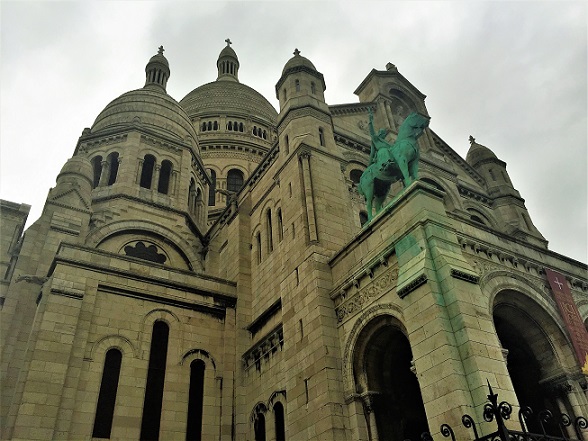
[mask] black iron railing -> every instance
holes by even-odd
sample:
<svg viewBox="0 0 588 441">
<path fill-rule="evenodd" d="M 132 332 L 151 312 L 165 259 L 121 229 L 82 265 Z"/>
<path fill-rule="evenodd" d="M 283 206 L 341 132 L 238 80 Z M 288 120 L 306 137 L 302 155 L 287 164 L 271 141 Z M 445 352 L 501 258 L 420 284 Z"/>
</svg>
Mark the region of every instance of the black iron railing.
<svg viewBox="0 0 588 441">
<path fill-rule="evenodd" d="M 471 416 L 467 414 L 462 415 L 462 425 L 473 432 L 472 441 L 577 441 L 582 440 L 582 432 L 588 428 L 588 420 L 582 416 L 577 417 L 574 421 L 564 412 L 558 417 L 558 421 L 554 421 L 554 417 L 551 411 L 545 410 L 538 412 L 535 418 L 541 433 L 533 433 L 527 429 L 534 416 L 533 410 L 529 407 L 524 407 L 517 413 L 521 431 L 509 430 L 504 421 L 510 419 L 512 412 L 512 407 L 507 401 L 498 402 L 498 394 L 494 394 L 491 387 L 488 383 L 489 392 L 488 397 L 489 402 L 484 405 L 483 419 L 487 422 L 496 421 L 497 430 L 487 435 L 479 436 L 475 422 Z M 449 424 L 442 424 L 439 431 L 443 437 L 456 441 L 455 433 Z M 548 434 L 547 425 L 555 423 L 557 422 L 558 435 Z M 421 434 L 421 441 L 433 441 L 432 436 L 427 431 Z M 570 437 L 568 433 L 572 426 L 577 438 Z"/>
</svg>

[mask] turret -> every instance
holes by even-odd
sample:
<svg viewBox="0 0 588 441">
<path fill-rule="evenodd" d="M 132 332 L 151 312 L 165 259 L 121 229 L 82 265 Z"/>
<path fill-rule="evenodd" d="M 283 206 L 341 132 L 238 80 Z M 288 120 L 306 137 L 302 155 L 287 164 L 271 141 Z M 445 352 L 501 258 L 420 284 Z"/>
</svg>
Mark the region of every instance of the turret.
<svg viewBox="0 0 588 441">
<path fill-rule="evenodd" d="M 518 191 L 514 188 L 506 169 L 506 163 L 498 158 L 492 150 L 476 142 L 474 137 L 469 136 L 470 148 L 466 156 L 466 162 L 476 170 L 485 180 L 488 193 L 494 200 L 494 206 L 504 222 L 509 228 L 508 233 L 523 239 L 530 241 L 539 246 L 546 248 L 548 243 L 531 221 L 523 199 Z"/>
<path fill-rule="evenodd" d="M 218 75 L 217 80 L 223 80 L 234 81 L 239 82 L 238 77 L 239 63 L 238 58 L 234 50 L 230 46 L 231 42 L 230 39 L 226 39 L 227 46 L 222 50 L 217 61 Z"/>
<path fill-rule="evenodd" d="M 164 49 L 161 45 L 158 50 L 158 53 L 151 58 L 148 63 L 145 70 L 146 74 L 146 79 L 145 88 L 155 90 L 159 89 L 166 93 L 166 85 L 170 75 L 169 63 L 163 54 Z"/>
</svg>

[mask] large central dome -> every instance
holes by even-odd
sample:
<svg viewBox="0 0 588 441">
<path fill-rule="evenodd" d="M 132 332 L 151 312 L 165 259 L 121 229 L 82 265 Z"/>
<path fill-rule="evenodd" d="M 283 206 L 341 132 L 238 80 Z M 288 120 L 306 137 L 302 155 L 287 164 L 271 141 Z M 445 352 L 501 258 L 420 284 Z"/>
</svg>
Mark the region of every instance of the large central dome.
<svg viewBox="0 0 588 441">
<path fill-rule="evenodd" d="M 246 118 L 253 115 L 267 120 L 271 124 L 275 124 L 277 119 L 277 112 L 265 97 L 250 87 L 240 83 L 238 79 L 239 62 L 236 53 L 230 46 L 231 42 L 227 39 L 227 45 L 221 52 L 217 61 L 218 75 L 217 80 L 196 88 L 180 101 L 180 105 L 184 108 L 191 119 L 209 114 L 217 114 L 221 112 L 233 116 Z"/>
<path fill-rule="evenodd" d="M 221 111 L 236 116 L 243 116 L 254 115 L 265 118 L 270 122 L 275 124 L 277 117 L 277 112 L 265 97 L 250 87 L 237 82 L 221 81 L 215 81 L 196 88 L 180 101 L 180 104 L 184 109 L 190 118 L 211 112 L 217 112 Z"/>
</svg>

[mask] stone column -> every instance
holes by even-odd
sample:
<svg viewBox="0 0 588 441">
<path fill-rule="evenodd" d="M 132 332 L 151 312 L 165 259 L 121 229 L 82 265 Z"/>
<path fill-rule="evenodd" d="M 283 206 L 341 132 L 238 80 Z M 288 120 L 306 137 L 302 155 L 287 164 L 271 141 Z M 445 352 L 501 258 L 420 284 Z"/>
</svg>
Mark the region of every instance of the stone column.
<svg viewBox="0 0 588 441">
<path fill-rule="evenodd" d="M 109 164 L 107 160 L 102 160 L 101 163 L 102 168 L 98 186 L 103 186 L 107 185 L 109 176 L 109 172 L 110 168 Z"/>
<path fill-rule="evenodd" d="M 140 159 L 138 163 L 138 167 L 136 179 L 136 184 L 139 185 L 140 185 L 142 172 L 143 167 L 144 159 Z"/>
<path fill-rule="evenodd" d="M 306 221 L 309 233 L 309 238 L 310 242 L 318 242 L 318 235 L 317 230 L 315 210 L 313 196 L 312 183 L 310 165 L 310 159 L 311 155 L 309 151 L 302 151 L 299 156 L 299 160 L 302 165 L 303 190 L 306 213 Z"/>
<path fill-rule="evenodd" d="M 158 186 L 160 174 L 161 166 L 161 164 L 155 164 L 154 171 L 151 182 L 150 188 L 156 191 Z"/>
<path fill-rule="evenodd" d="M 370 441 L 379 441 L 376 419 L 375 414 L 373 407 L 374 398 L 377 393 L 373 391 L 369 391 L 361 395 L 364 407 L 364 412 L 368 423 L 369 437 Z"/>
</svg>

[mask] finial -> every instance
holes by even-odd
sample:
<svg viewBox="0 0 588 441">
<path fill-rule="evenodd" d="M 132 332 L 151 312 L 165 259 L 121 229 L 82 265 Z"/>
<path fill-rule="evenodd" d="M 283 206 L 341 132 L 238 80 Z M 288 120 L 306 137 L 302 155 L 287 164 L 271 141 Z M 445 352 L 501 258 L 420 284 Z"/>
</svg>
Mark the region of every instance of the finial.
<svg viewBox="0 0 588 441">
<path fill-rule="evenodd" d="M 230 46 L 232 43 L 230 39 L 228 37 L 225 41 L 227 44 L 227 46 Z"/>
<path fill-rule="evenodd" d="M 300 54 L 300 51 L 296 48 L 293 53 L 296 57 L 297 56 Z"/>
<path fill-rule="evenodd" d="M 165 48 L 161 45 L 158 49 L 158 53 L 159 55 L 163 55 L 164 49 Z"/>
<path fill-rule="evenodd" d="M 470 134 L 469 139 L 470 144 L 473 144 L 475 142 L 475 138 L 471 135 Z"/>
</svg>

